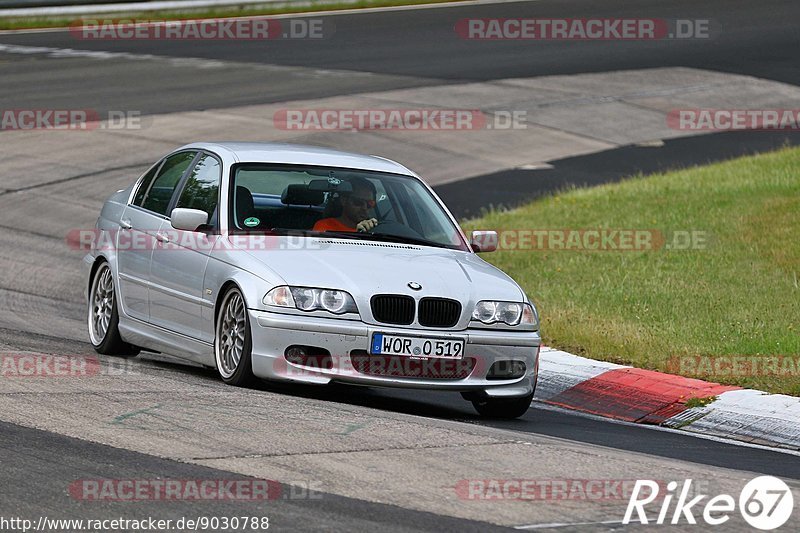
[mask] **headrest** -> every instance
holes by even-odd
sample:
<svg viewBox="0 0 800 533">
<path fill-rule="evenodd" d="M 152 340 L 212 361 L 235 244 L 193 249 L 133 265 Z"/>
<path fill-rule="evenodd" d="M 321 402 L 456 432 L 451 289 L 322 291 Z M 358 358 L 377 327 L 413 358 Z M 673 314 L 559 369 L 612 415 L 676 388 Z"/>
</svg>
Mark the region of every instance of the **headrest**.
<svg viewBox="0 0 800 533">
<path fill-rule="evenodd" d="M 254 202 L 252 194 L 250 190 L 243 186 L 236 186 L 236 206 L 239 213 L 251 213 L 254 209 Z"/>
<path fill-rule="evenodd" d="M 309 190 L 308 186 L 303 184 L 291 184 L 283 191 L 281 198 L 282 203 L 286 205 L 295 205 L 316 206 L 321 205 L 324 201 L 324 192 L 316 190 Z"/>
</svg>

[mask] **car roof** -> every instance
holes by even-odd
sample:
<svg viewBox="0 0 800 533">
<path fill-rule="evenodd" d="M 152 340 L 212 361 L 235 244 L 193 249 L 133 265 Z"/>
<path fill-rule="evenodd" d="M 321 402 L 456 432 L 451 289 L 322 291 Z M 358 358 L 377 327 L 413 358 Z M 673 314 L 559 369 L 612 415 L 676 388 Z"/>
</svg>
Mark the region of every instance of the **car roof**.
<svg viewBox="0 0 800 533">
<path fill-rule="evenodd" d="M 412 171 L 398 163 L 382 157 L 352 153 L 326 148 L 299 144 L 256 142 L 197 142 L 182 147 L 181 149 L 206 149 L 223 156 L 225 152 L 237 162 L 252 163 L 277 163 L 326 166 L 349 168 L 402 174 L 416 176 Z"/>
</svg>

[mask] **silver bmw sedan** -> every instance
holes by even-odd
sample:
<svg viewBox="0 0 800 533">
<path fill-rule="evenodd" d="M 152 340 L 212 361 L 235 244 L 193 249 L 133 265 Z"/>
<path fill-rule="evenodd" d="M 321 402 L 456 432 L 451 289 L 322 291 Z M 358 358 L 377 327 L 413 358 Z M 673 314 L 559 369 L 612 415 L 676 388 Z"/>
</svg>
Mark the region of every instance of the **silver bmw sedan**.
<svg viewBox="0 0 800 533">
<path fill-rule="evenodd" d="M 538 313 L 517 282 L 476 255 L 496 249 L 497 233 L 489 231 L 473 232 L 468 240 L 440 199 L 419 176 L 398 163 L 383 158 L 297 145 L 256 143 L 196 143 L 182 147 L 156 163 L 128 188 L 114 193 L 103 206 L 84 261 L 88 271 L 88 326 L 90 340 L 98 353 L 133 356 L 141 350 L 164 352 L 215 368 L 224 382 L 242 387 L 259 378 L 321 385 L 336 382 L 373 386 L 460 391 L 482 416 L 514 419 L 530 407 L 536 383 L 540 339 Z"/>
</svg>

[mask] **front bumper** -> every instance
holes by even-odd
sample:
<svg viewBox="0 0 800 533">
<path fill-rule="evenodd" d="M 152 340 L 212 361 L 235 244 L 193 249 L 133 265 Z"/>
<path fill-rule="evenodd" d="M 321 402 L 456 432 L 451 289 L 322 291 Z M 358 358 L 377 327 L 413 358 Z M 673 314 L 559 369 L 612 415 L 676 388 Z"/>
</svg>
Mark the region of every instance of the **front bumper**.
<svg viewBox="0 0 800 533">
<path fill-rule="evenodd" d="M 470 329 L 455 332 L 430 329 L 378 326 L 356 321 L 274 313 L 249 309 L 252 338 L 252 365 L 254 374 L 260 378 L 316 384 L 326 384 L 332 381 L 370 386 L 410 388 L 482 393 L 491 397 L 517 397 L 531 394 L 535 388 L 541 339 L 538 332 L 524 332 Z M 397 357 L 388 365 L 394 365 L 401 375 L 380 375 L 365 373 L 366 363 L 377 363 L 376 356 L 367 355 L 372 337 L 375 332 L 389 334 L 460 338 L 466 340 L 463 360 L 452 360 Z M 330 354 L 330 367 L 311 366 L 292 363 L 284 357 L 287 347 L 298 345 L 323 348 Z M 486 379 L 489 370 L 496 361 L 521 361 L 525 363 L 525 375 L 512 379 Z M 412 376 L 406 372 L 410 363 L 413 368 L 422 371 Z"/>
</svg>

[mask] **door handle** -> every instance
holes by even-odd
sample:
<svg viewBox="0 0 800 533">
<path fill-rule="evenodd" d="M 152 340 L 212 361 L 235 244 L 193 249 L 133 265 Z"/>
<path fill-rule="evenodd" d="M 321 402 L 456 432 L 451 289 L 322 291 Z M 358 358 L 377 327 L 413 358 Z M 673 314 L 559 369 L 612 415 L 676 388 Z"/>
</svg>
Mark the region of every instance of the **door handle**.
<svg viewBox="0 0 800 533">
<path fill-rule="evenodd" d="M 125 219 L 121 219 L 119 224 L 122 229 L 124 230 L 128 230 L 132 229 L 132 225 L 130 221 L 130 220 Z"/>
<path fill-rule="evenodd" d="M 164 243 L 168 243 L 171 241 L 170 240 L 168 236 L 160 232 L 156 233 L 156 238 L 159 242 Z"/>
</svg>

